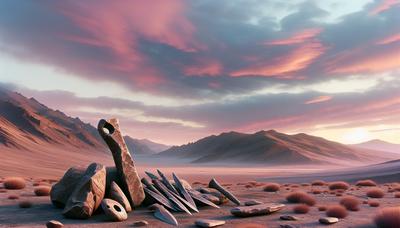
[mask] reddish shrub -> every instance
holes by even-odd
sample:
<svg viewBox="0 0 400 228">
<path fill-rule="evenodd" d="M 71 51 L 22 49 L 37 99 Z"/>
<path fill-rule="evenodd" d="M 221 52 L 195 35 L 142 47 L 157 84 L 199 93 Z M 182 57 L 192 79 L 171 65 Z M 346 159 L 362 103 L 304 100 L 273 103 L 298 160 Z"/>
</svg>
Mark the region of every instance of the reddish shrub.
<svg viewBox="0 0 400 228">
<path fill-rule="evenodd" d="M 18 199 L 20 198 L 18 197 L 20 196 L 16 195 L 12 194 L 14 195 L 9 195 L 8 198 L 9 199 L 13 200 Z"/>
<path fill-rule="evenodd" d="M 296 188 L 300 187 L 300 185 L 296 184 L 292 184 L 291 187 Z"/>
<path fill-rule="evenodd" d="M 305 186 L 310 186 L 310 184 L 308 183 L 301 183 L 301 186 L 307 187 Z"/>
<path fill-rule="evenodd" d="M 321 190 L 315 189 L 311 191 L 313 192 L 311 193 L 316 194 L 320 194 L 323 192 Z"/>
<path fill-rule="evenodd" d="M 3 184 L 6 189 L 22 189 L 26 187 L 26 183 L 25 179 L 18 177 L 10 177 L 5 179 Z"/>
<path fill-rule="evenodd" d="M 322 186 L 326 185 L 326 182 L 321 180 L 316 180 L 312 182 L 311 185 L 314 186 Z"/>
<path fill-rule="evenodd" d="M 276 183 L 269 183 L 265 185 L 263 189 L 264 191 L 269 192 L 276 192 L 280 190 L 280 185 Z"/>
<path fill-rule="evenodd" d="M 36 187 L 34 190 L 35 195 L 38 196 L 46 196 L 50 195 L 51 188 L 48 186 L 38 186 L 40 187 Z"/>
<path fill-rule="evenodd" d="M 384 195 L 385 194 L 383 190 L 379 188 L 372 188 L 368 190 L 366 194 L 368 197 L 373 198 L 382 198 Z"/>
<path fill-rule="evenodd" d="M 19 203 L 19 207 L 22 208 L 29 208 L 33 206 L 31 205 L 33 205 L 31 201 L 23 200 L 25 201 L 20 201 Z"/>
<path fill-rule="evenodd" d="M 301 205 L 297 205 L 293 207 L 293 212 L 299 214 L 305 214 L 309 212 L 310 208 L 308 205 L 304 204 L 299 204 Z"/>
<path fill-rule="evenodd" d="M 340 189 L 343 190 L 347 190 L 350 186 L 347 182 L 339 181 L 337 182 L 333 182 L 329 184 L 329 189 L 332 190 L 336 190 Z"/>
<path fill-rule="evenodd" d="M 375 200 L 369 200 L 368 203 L 369 206 L 372 207 L 379 207 L 380 205 L 379 201 Z"/>
<path fill-rule="evenodd" d="M 327 209 L 327 207 L 325 206 L 319 206 L 318 209 L 320 211 L 326 211 Z"/>
<path fill-rule="evenodd" d="M 380 228 L 396 228 L 400 227 L 400 207 L 393 207 L 391 208 L 384 208 L 379 211 L 376 215 L 374 219 L 374 221 L 377 227 Z"/>
<path fill-rule="evenodd" d="M 396 198 L 400 198 L 400 192 L 398 192 L 394 194 L 395 199 Z"/>
<path fill-rule="evenodd" d="M 8 191 L 5 189 L 0 189 L 0 193 L 6 193 Z"/>
<path fill-rule="evenodd" d="M 347 217 L 348 213 L 345 207 L 344 207 L 340 205 L 336 205 L 328 207 L 326 211 L 326 215 L 330 217 L 343 218 Z"/>
<path fill-rule="evenodd" d="M 337 192 L 336 196 L 340 197 L 344 195 L 342 193 L 338 193 Z"/>
<path fill-rule="evenodd" d="M 359 209 L 360 200 L 357 198 L 353 196 L 345 196 L 347 197 L 343 197 L 340 201 L 340 204 L 344 206 L 347 210 L 352 211 L 358 211 Z"/>
<path fill-rule="evenodd" d="M 369 186 L 369 187 L 373 186 L 377 186 L 376 182 L 372 181 L 374 180 L 369 180 L 370 179 L 366 180 L 361 180 L 356 183 L 356 186 Z"/>
<path fill-rule="evenodd" d="M 314 198 L 310 195 L 304 192 L 295 192 L 288 194 L 286 197 L 287 201 L 291 203 L 301 203 L 306 204 L 310 206 L 316 205 L 315 204 L 316 202 Z"/>
</svg>

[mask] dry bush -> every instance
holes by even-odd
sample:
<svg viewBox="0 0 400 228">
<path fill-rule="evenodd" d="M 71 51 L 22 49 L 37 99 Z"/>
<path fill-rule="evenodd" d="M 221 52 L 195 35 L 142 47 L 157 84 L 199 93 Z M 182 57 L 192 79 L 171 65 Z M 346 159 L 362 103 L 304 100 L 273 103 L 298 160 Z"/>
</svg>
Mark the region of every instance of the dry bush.
<svg viewBox="0 0 400 228">
<path fill-rule="evenodd" d="M 296 188 L 300 187 L 300 185 L 298 184 L 292 184 L 291 187 Z"/>
<path fill-rule="evenodd" d="M 376 182 L 372 180 L 366 179 L 368 180 L 361 180 L 357 182 L 356 181 L 356 186 L 362 186 L 366 187 L 365 186 L 369 187 L 373 186 L 377 186 Z"/>
<path fill-rule="evenodd" d="M 6 193 L 8 191 L 5 189 L 0 189 L 0 193 Z"/>
<path fill-rule="evenodd" d="M 33 203 L 32 202 L 27 200 L 22 200 L 24 201 L 20 201 L 18 205 L 19 205 L 20 208 L 29 208 L 33 206 Z"/>
<path fill-rule="evenodd" d="M 347 197 L 343 197 L 340 201 L 340 204 L 344 206 L 347 210 L 352 211 L 357 211 L 359 210 L 360 200 L 357 198 L 353 196 L 345 196 Z"/>
<path fill-rule="evenodd" d="M 50 195 L 51 188 L 48 186 L 39 186 L 35 188 L 34 191 L 35 195 L 38 196 L 46 196 Z"/>
<path fill-rule="evenodd" d="M 400 198 L 400 192 L 398 192 L 394 194 L 395 199 L 396 198 Z"/>
<path fill-rule="evenodd" d="M 336 196 L 339 197 L 343 196 L 343 194 L 341 193 L 337 193 Z"/>
<path fill-rule="evenodd" d="M 10 196 L 9 194 L 8 199 L 12 200 L 19 199 L 19 196 L 14 194 L 11 195 Z"/>
<path fill-rule="evenodd" d="M 318 209 L 320 211 L 326 211 L 327 209 L 327 207 L 325 206 L 319 206 Z"/>
<path fill-rule="evenodd" d="M 193 184 L 191 185 L 201 185 L 204 184 L 198 181 L 196 181 L 191 183 Z M 239 182 L 238 185 L 240 184 Z"/>
<path fill-rule="evenodd" d="M 317 189 L 313 189 L 312 192 L 312 194 L 320 194 L 323 192 L 321 190 Z"/>
<path fill-rule="evenodd" d="M 380 205 L 379 201 L 375 200 L 369 200 L 368 203 L 369 206 L 372 207 L 379 207 Z"/>
<path fill-rule="evenodd" d="M 362 203 L 364 204 L 368 204 L 368 200 L 363 200 Z"/>
<path fill-rule="evenodd" d="M 293 207 L 293 212 L 297 214 L 307 214 L 309 212 L 310 208 L 308 205 L 304 204 L 299 204 L 301 205 L 297 205 Z"/>
<path fill-rule="evenodd" d="M 287 191 L 288 189 L 288 191 L 292 189 L 290 188 L 286 188 Z"/>
<path fill-rule="evenodd" d="M 344 207 L 340 205 L 336 205 L 328 207 L 326 211 L 326 215 L 330 217 L 343 218 L 347 217 L 348 213 L 345 207 Z"/>
<path fill-rule="evenodd" d="M 276 192 L 280 190 L 280 185 L 276 183 L 266 183 L 268 184 L 264 185 L 263 190 L 267 192 Z"/>
<path fill-rule="evenodd" d="M 310 206 L 314 206 L 316 202 L 315 198 L 308 194 L 304 192 L 294 192 L 292 193 L 291 193 L 286 196 L 286 200 L 291 203 L 301 203 L 306 204 Z"/>
<path fill-rule="evenodd" d="M 310 184 L 308 183 L 301 183 L 301 186 L 307 187 L 305 186 L 310 186 Z"/>
<path fill-rule="evenodd" d="M 374 221 L 375 223 L 378 228 L 396 228 L 400 227 L 400 207 L 392 207 L 390 208 L 384 208 L 379 211 L 376 215 L 374 219 Z"/>
<path fill-rule="evenodd" d="M 393 190 L 396 191 L 400 191 L 400 185 L 395 185 L 394 187 L 393 185 Z"/>
<path fill-rule="evenodd" d="M 26 187 L 26 183 L 25 179 L 18 177 L 10 177 L 5 179 L 3 184 L 6 189 L 22 189 Z"/>
<path fill-rule="evenodd" d="M 379 188 L 372 188 L 368 190 L 366 194 L 368 197 L 373 198 L 382 198 L 385 194 L 383 190 Z"/>
<path fill-rule="evenodd" d="M 311 185 L 314 186 L 322 186 L 326 185 L 326 182 L 321 180 L 316 180 L 312 182 Z"/>
<path fill-rule="evenodd" d="M 253 188 L 254 186 L 250 184 L 246 184 L 245 187 L 248 188 Z"/>
<path fill-rule="evenodd" d="M 347 190 L 350 186 L 347 182 L 339 181 L 337 182 L 333 182 L 329 184 L 329 189 L 332 190 L 339 190 L 337 189 L 343 190 Z"/>
</svg>

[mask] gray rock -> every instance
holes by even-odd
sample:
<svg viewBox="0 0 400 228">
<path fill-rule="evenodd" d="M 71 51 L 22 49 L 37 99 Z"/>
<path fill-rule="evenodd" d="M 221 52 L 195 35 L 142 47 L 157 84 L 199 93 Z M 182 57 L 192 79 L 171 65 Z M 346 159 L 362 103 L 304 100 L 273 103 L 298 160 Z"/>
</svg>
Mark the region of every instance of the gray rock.
<svg viewBox="0 0 400 228">
<path fill-rule="evenodd" d="M 119 178 L 121 182 L 121 187 L 126 196 L 133 207 L 138 206 L 141 204 L 145 197 L 145 193 L 133 160 L 123 138 L 123 136 L 120 130 L 119 124 L 117 119 L 110 119 L 107 123 L 107 121 L 103 119 L 98 122 L 98 131 L 110 149 L 111 150 Z M 108 132 L 105 131 L 107 128 Z"/>
<path fill-rule="evenodd" d="M 47 221 L 46 226 L 48 228 L 61 228 L 65 226 L 60 222 L 55 220 L 52 220 L 48 222 Z"/>
<path fill-rule="evenodd" d="M 202 197 L 214 203 L 214 204 L 218 204 L 216 205 L 220 204 L 220 199 L 217 197 L 211 194 L 201 194 Z"/>
<path fill-rule="evenodd" d="M 209 183 L 209 187 L 218 190 L 220 192 L 230 200 L 234 203 L 238 205 L 240 205 L 241 204 L 239 200 L 230 192 L 217 182 L 215 178 L 213 178 Z"/>
<path fill-rule="evenodd" d="M 104 200 L 103 198 L 101 205 L 104 212 L 108 219 L 108 220 L 113 221 L 123 221 L 127 219 L 128 217 L 127 213 L 124 208 L 121 204 L 114 200 L 105 198 Z"/>
<path fill-rule="evenodd" d="M 280 218 L 282 220 L 290 221 L 294 221 L 299 220 L 297 217 L 290 215 L 281 215 Z"/>
<path fill-rule="evenodd" d="M 123 192 L 118 185 L 114 182 L 111 183 L 110 194 L 110 198 L 116 201 L 122 205 L 126 211 L 127 212 L 133 211 L 132 210 L 131 206 L 127 198 Z"/>
<path fill-rule="evenodd" d="M 106 185 L 106 170 L 104 166 L 100 164 L 96 163 L 92 163 L 86 170 L 78 184 L 76 185 L 74 190 L 68 200 L 64 209 L 63 214 L 67 217 L 71 218 L 86 219 L 90 217 L 93 213 L 100 205 L 101 202 L 104 197 Z"/>
<path fill-rule="evenodd" d="M 59 182 L 52 186 L 50 194 L 50 197 L 52 204 L 59 208 L 64 208 L 66 203 L 85 172 L 85 169 L 81 168 L 74 167 L 70 167 L 66 172 Z"/>
<path fill-rule="evenodd" d="M 226 222 L 222 220 L 218 220 L 204 219 L 198 219 L 195 221 L 195 225 L 199 227 L 209 228 L 212 227 L 221 226 L 225 224 Z"/>
<path fill-rule="evenodd" d="M 262 204 L 264 203 L 256 200 L 250 200 L 243 203 L 245 204 L 243 205 L 248 206 L 252 206 Z"/>
<path fill-rule="evenodd" d="M 319 219 L 319 221 L 321 224 L 325 224 L 328 225 L 333 224 L 339 222 L 339 219 L 335 217 L 323 217 Z"/>
<path fill-rule="evenodd" d="M 275 212 L 280 210 L 286 206 L 283 204 L 278 204 L 270 203 L 268 204 L 262 204 L 251 206 L 242 206 L 231 209 L 231 214 L 238 217 L 246 217 L 263 215 L 267 215 Z"/>
<path fill-rule="evenodd" d="M 147 226 L 148 224 L 149 223 L 145 220 L 139 220 L 141 221 L 136 221 L 131 225 L 135 227 Z"/>
</svg>

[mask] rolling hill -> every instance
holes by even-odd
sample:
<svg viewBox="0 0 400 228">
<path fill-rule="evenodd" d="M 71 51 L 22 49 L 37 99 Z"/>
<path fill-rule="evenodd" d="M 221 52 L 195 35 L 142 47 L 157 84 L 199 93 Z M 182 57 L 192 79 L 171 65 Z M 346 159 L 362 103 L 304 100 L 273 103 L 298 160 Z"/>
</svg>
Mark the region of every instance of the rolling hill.
<svg viewBox="0 0 400 228">
<path fill-rule="evenodd" d="M 253 134 L 247 134 L 236 132 L 223 133 L 219 135 L 213 135 L 182 146 L 175 146 L 159 154 L 159 156 L 175 157 L 189 160 L 193 163 L 199 163 L 226 162 L 278 165 L 287 164 L 344 164 L 351 165 L 367 163 L 375 163 L 389 160 L 395 158 L 394 154 L 386 153 L 375 153 L 369 150 L 357 149 L 335 142 L 302 133 L 301 134 L 289 135 L 278 132 L 273 129 L 268 131 L 260 131 Z"/>
<path fill-rule="evenodd" d="M 358 144 L 351 145 L 360 148 L 369 149 L 373 150 L 390 152 L 395 153 L 399 153 L 400 155 L 400 144 L 396 144 L 387 142 L 382 140 L 377 139 L 373 139 L 375 140 L 372 140 Z"/>
</svg>

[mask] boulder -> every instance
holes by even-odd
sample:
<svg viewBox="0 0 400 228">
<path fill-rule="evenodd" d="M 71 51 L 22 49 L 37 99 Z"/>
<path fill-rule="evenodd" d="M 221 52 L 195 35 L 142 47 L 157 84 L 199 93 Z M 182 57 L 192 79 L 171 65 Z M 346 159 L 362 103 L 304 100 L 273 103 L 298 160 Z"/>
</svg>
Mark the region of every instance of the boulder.
<svg viewBox="0 0 400 228">
<path fill-rule="evenodd" d="M 105 199 L 102 200 L 101 205 L 102 208 L 108 220 L 117 222 L 126 220 L 128 217 L 127 213 L 124 208 L 121 204 L 114 200 L 105 198 Z"/>
<path fill-rule="evenodd" d="M 110 196 L 110 199 L 112 199 L 116 201 L 121 204 L 124 208 L 126 212 L 128 212 L 132 211 L 131 205 L 123 192 L 118 185 L 114 182 L 111 183 L 111 184 L 109 196 Z"/>
<path fill-rule="evenodd" d="M 262 204 L 251 206 L 241 206 L 231 209 L 231 214 L 238 217 L 249 217 L 254 216 L 267 215 L 275 212 L 280 210 L 286 206 L 283 204 L 279 204 L 269 203 L 267 204 Z"/>
<path fill-rule="evenodd" d="M 75 185 L 75 188 L 68 200 L 64 209 L 63 214 L 67 217 L 71 218 L 86 219 L 90 217 L 93 213 L 99 206 L 101 202 L 104 197 L 106 185 L 106 170 L 104 166 L 100 164 L 96 163 L 91 163 L 88 167 L 77 185 Z"/>
<path fill-rule="evenodd" d="M 52 186 L 50 193 L 50 197 L 51 201 L 55 206 L 60 208 L 64 208 L 66 203 L 68 199 L 69 198 L 82 177 L 85 171 L 83 168 L 71 167 L 66 172 L 59 182 Z"/>
<path fill-rule="evenodd" d="M 104 140 L 110 149 L 112 153 L 115 165 L 122 189 L 129 201 L 133 207 L 138 206 L 141 204 L 145 197 L 145 195 L 141 181 L 130 153 L 126 145 L 119 127 L 118 119 L 110 119 L 107 123 L 107 121 L 103 119 L 98 122 L 98 130 L 101 136 Z M 108 132 L 105 131 L 107 128 Z"/>
<path fill-rule="evenodd" d="M 220 226 L 225 224 L 225 221 L 221 220 L 202 219 L 198 219 L 195 221 L 195 225 L 199 227 L 209 228 L 212 227 Z"/>
</svg>

